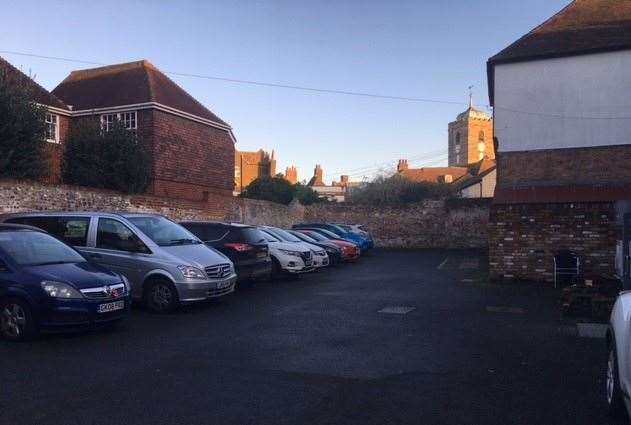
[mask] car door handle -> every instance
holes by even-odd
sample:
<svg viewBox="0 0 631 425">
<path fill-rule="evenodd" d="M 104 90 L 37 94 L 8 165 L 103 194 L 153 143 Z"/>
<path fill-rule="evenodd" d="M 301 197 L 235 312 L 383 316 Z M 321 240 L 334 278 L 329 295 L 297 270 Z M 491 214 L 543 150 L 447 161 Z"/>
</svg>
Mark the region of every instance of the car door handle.
<svg viewBox="0 0 631 425">
<path fill-rule="evenodd" d="M 92 258 L 98 259 L 102 258 L 101 254 L 95 253 L 91 253 L 90 256 Z"/>
</svg>

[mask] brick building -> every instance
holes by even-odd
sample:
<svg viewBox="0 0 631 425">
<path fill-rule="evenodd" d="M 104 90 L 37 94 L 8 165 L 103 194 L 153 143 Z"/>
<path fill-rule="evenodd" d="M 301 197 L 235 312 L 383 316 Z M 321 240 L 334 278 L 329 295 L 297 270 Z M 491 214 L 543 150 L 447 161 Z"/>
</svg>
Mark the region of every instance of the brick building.
<svg viewBox="0 0 631 425">
<path fill-rule="evenodd" d="M 276 175 L 276 160 L 274 151 L 270 154 L 261 149 L 253 152 L 235 151 L 234 162 L 235 192 L 240 193 L 253 181 L 261 177 L 271 177 Z"/>
<path fill-rule="evenodd" d="M 307 184 L 313 190 L 318 193 L 319 197 L 329 201 L 344 202 L 347 196 L 353 187 L 354 187 L 359 183 L 351 182 L 348 175 L 340 175 L 340 182 L 334 181 L 328 186 L 324 181 L 324 173 L 322 168 L 320 165 L 316 165 L 314 169 L 314 174 Z"/>
<path fill-rule="evenodd" d="M 151 177 L 148 194 L 197 201 L 207 199 L 210 193 L 222 195 L 231 194 L 234 187 L 233 169 L 234 147 L 235 140 L 230 126 L 206 108 L 146 60 L 135 62 L 74 71 L 50 93 L 38 86 L 35 101 L 46 106 L 49 112 L 46 119 L 49 128 L 51 153 L 50 183 L 60 183 L 60 164 L 66 139 L 74 127 L 86 120 L 99 120 L 104 131 L 117 119 L 138 136 L 139 141 L 145 145 L 149 154 Z M 2 60 L 0 66 L 19 72 Z"/>
<path fill-rule="evenodd" d="M 576 252 L 581 259 L 585 274 L 611 274 L 615 272 L 616 243 L 622 239 L 623 218 L 631 197 L 631 139 L 631 120 L 620 118 L 631 116 L 628 94 L 631 90 L 631 2 L 604 0 L 575 0 L 557 14 L 488 60 L 489 96 L 493 106 L 497 152 L 497 185 L 490 220 L 490 274 L 497 279 L 553 280 L 553 256 L 560 250 L 568 249 Z"/>
<path fill-rule="evenodd" d="M 64 144 L 68 137 L 70 128 L 70 118 L 71 112 L 67 105 L 61 100 L 49 92 L 4 59 L 0 57 L 0 71 L 5 77 L 8 83 L 21 87 L 30 92 L 34 102 L 45 107 L 47 111 L 45 118 L 46 124 L 46 149 L 49 159 L 49 172 L 41 179 L 46 183 L 55 183 L 60 181 L 61 155 Z"/>
<path fill-rule="evenodd" d="M 460 166 L 475 163 L 485 158 L 494 159 L 495 155 L 493 144 L 493 120 L 489 115 L 474 107 L 470 101 L 468 109 L 457 116 L 456 120 L 448 124 L 448 166 Z"/>
<path fill-rule="evenodd" d="M 296 167 L 294 166 L 289 166 L 291 167 L 286 167 L 286 170 L 284 175 L 285 179 L 291 183 L 292 184 L 296 184 L 298 181 L 298 172 Z"/>
</svg>

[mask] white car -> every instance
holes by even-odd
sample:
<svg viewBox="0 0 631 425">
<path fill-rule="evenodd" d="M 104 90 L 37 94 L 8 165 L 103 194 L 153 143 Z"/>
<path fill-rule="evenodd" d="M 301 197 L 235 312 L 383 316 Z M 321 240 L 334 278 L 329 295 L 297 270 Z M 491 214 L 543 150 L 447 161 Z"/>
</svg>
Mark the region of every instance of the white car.
<svg viewBox="0 0 631 425">
<path fill-rule="evenodd" d="M 608 358 L 606 374 L 606 399 L 610 413 L 617 414 L 627 411 L 631 414 L 631 315 L 631 291 L 625 291 L 620 293 L 614 305 L 610 319 L 610 325 L 606 335 L 608 350 Z"/>
<path fill-rule="evenodd" d="M 269 246 L 269 252 L 272 259 L 272 275 L 277 276 L 283 272 L 294 274 L 308 273 L 314 270 L 313 259 L 313 255 L 311 250 L 305 247 L 285 242 L 268 231 L 265 228 L 259 227 Z"/>
<path fill-rule="evenodd" d="M 316 269 L 329 266 L 330 262 L 328 255 L 324 249 L 316 245 L 303 241 L 285 230 L 269 226 L 262 226 L 261 229 L 271 234 L 283 242 L 292 244 L 295 246 L 301 246 L 312 251 L 313 257 L 313 267 Z"/>
</svg>

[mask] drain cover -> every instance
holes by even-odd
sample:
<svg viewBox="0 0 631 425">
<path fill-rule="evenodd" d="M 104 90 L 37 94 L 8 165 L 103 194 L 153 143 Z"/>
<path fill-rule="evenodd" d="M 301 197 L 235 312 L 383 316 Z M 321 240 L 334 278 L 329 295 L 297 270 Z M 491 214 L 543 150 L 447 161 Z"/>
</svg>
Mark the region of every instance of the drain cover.
<svg viewBox="0 0 631 425">
<path fill-rule="evenodd" d="M 378 311 L 379 313 L 394 314 L 406 314 L 416 309 L 414 308 L 416 307 L 404 306 L 387 306 L 389 307 L 385 307 Z"/>
<path fill-rule="evenodd" d="M 502 313 L 521 314 L 525 313 L 525 309 L 517 307 L 494 306 L 486 306 L 486 311 L 490 313 Z"/>
<path fill-rule="evenodd" d="M 598 338 L 605 338 L 608 326 L 604 324 L 594 323 L 578 323 L 577 325 L 578 337 Z"/>
</svg>

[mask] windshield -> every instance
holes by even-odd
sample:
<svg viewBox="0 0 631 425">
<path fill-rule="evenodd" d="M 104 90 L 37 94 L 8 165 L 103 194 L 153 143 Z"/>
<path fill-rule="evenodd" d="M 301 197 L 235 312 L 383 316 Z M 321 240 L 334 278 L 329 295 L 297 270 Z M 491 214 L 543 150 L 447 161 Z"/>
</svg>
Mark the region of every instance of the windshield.
<svg viewBox="0 0 631 425">
<path fill-rule="evenodd" d="M 259 243 L 265 241 L 265 235 L 259 230 L 255 228 L 244 228 L 240 230 L 240 231 L 244 241 L 247 243 L 251 243 L 254 244 Z"/>
<path fill-rule="evenodd" d="M 26 266 L 32 266 L 50 264 L 77 263 L 86 261 L 80 254 L 68 246 L 51 236 L 42 232 L 17 230 L 15 231 L 6 231 L 0 232 L 0 250 L 4 251 L 10 258 L 13 261 L 19 265 Z"/>
<path fill-rule="evenodd" d="M 198 238 L 181 226 L 163 217 L 132 217 L 127 219 L 143 232 L 143 233 L 159 246 L 187 245 L 192 244 L 197 244 L 201 243 Z"/>
<path fill-rule="evenodd" d="M 267 242 L 280 242 L 280 240 L 276 237 L 270 233 L 266 230 L 261 230 L 261 232 Z"/>
<path fill-rule="evenodd" d="M 308 232 L 307 234 L 303 233 L 302 234 L 315 240 L 320 242 L 329 240 L 326 237 L 314 231 L 307 230 L 306 232 Z"/>
<path fill-rule="evenodd" d="M 312 231 L 320 234 L 329 239 L 340 239 L 340 237 L 334 233 L 330 231 L 323 229 L 313 229 Z"/>
<path fill-rule="evenodd" d="M 274 229 L 265 229 L 265 230 L 274 235 L 280 239 L 287 242 L 302 242 L 300 239 L 286 231 L 276 228 L 272 228 Z"/>
<path fill-rule="evenodd" d="M 303 241 L 311 243 L 317 243 L 318 241 L 314 238 L 310 236 L 303 233 L 298 232 L 294 231 L 291 231 L 290 233 Z"/>
</svg>

